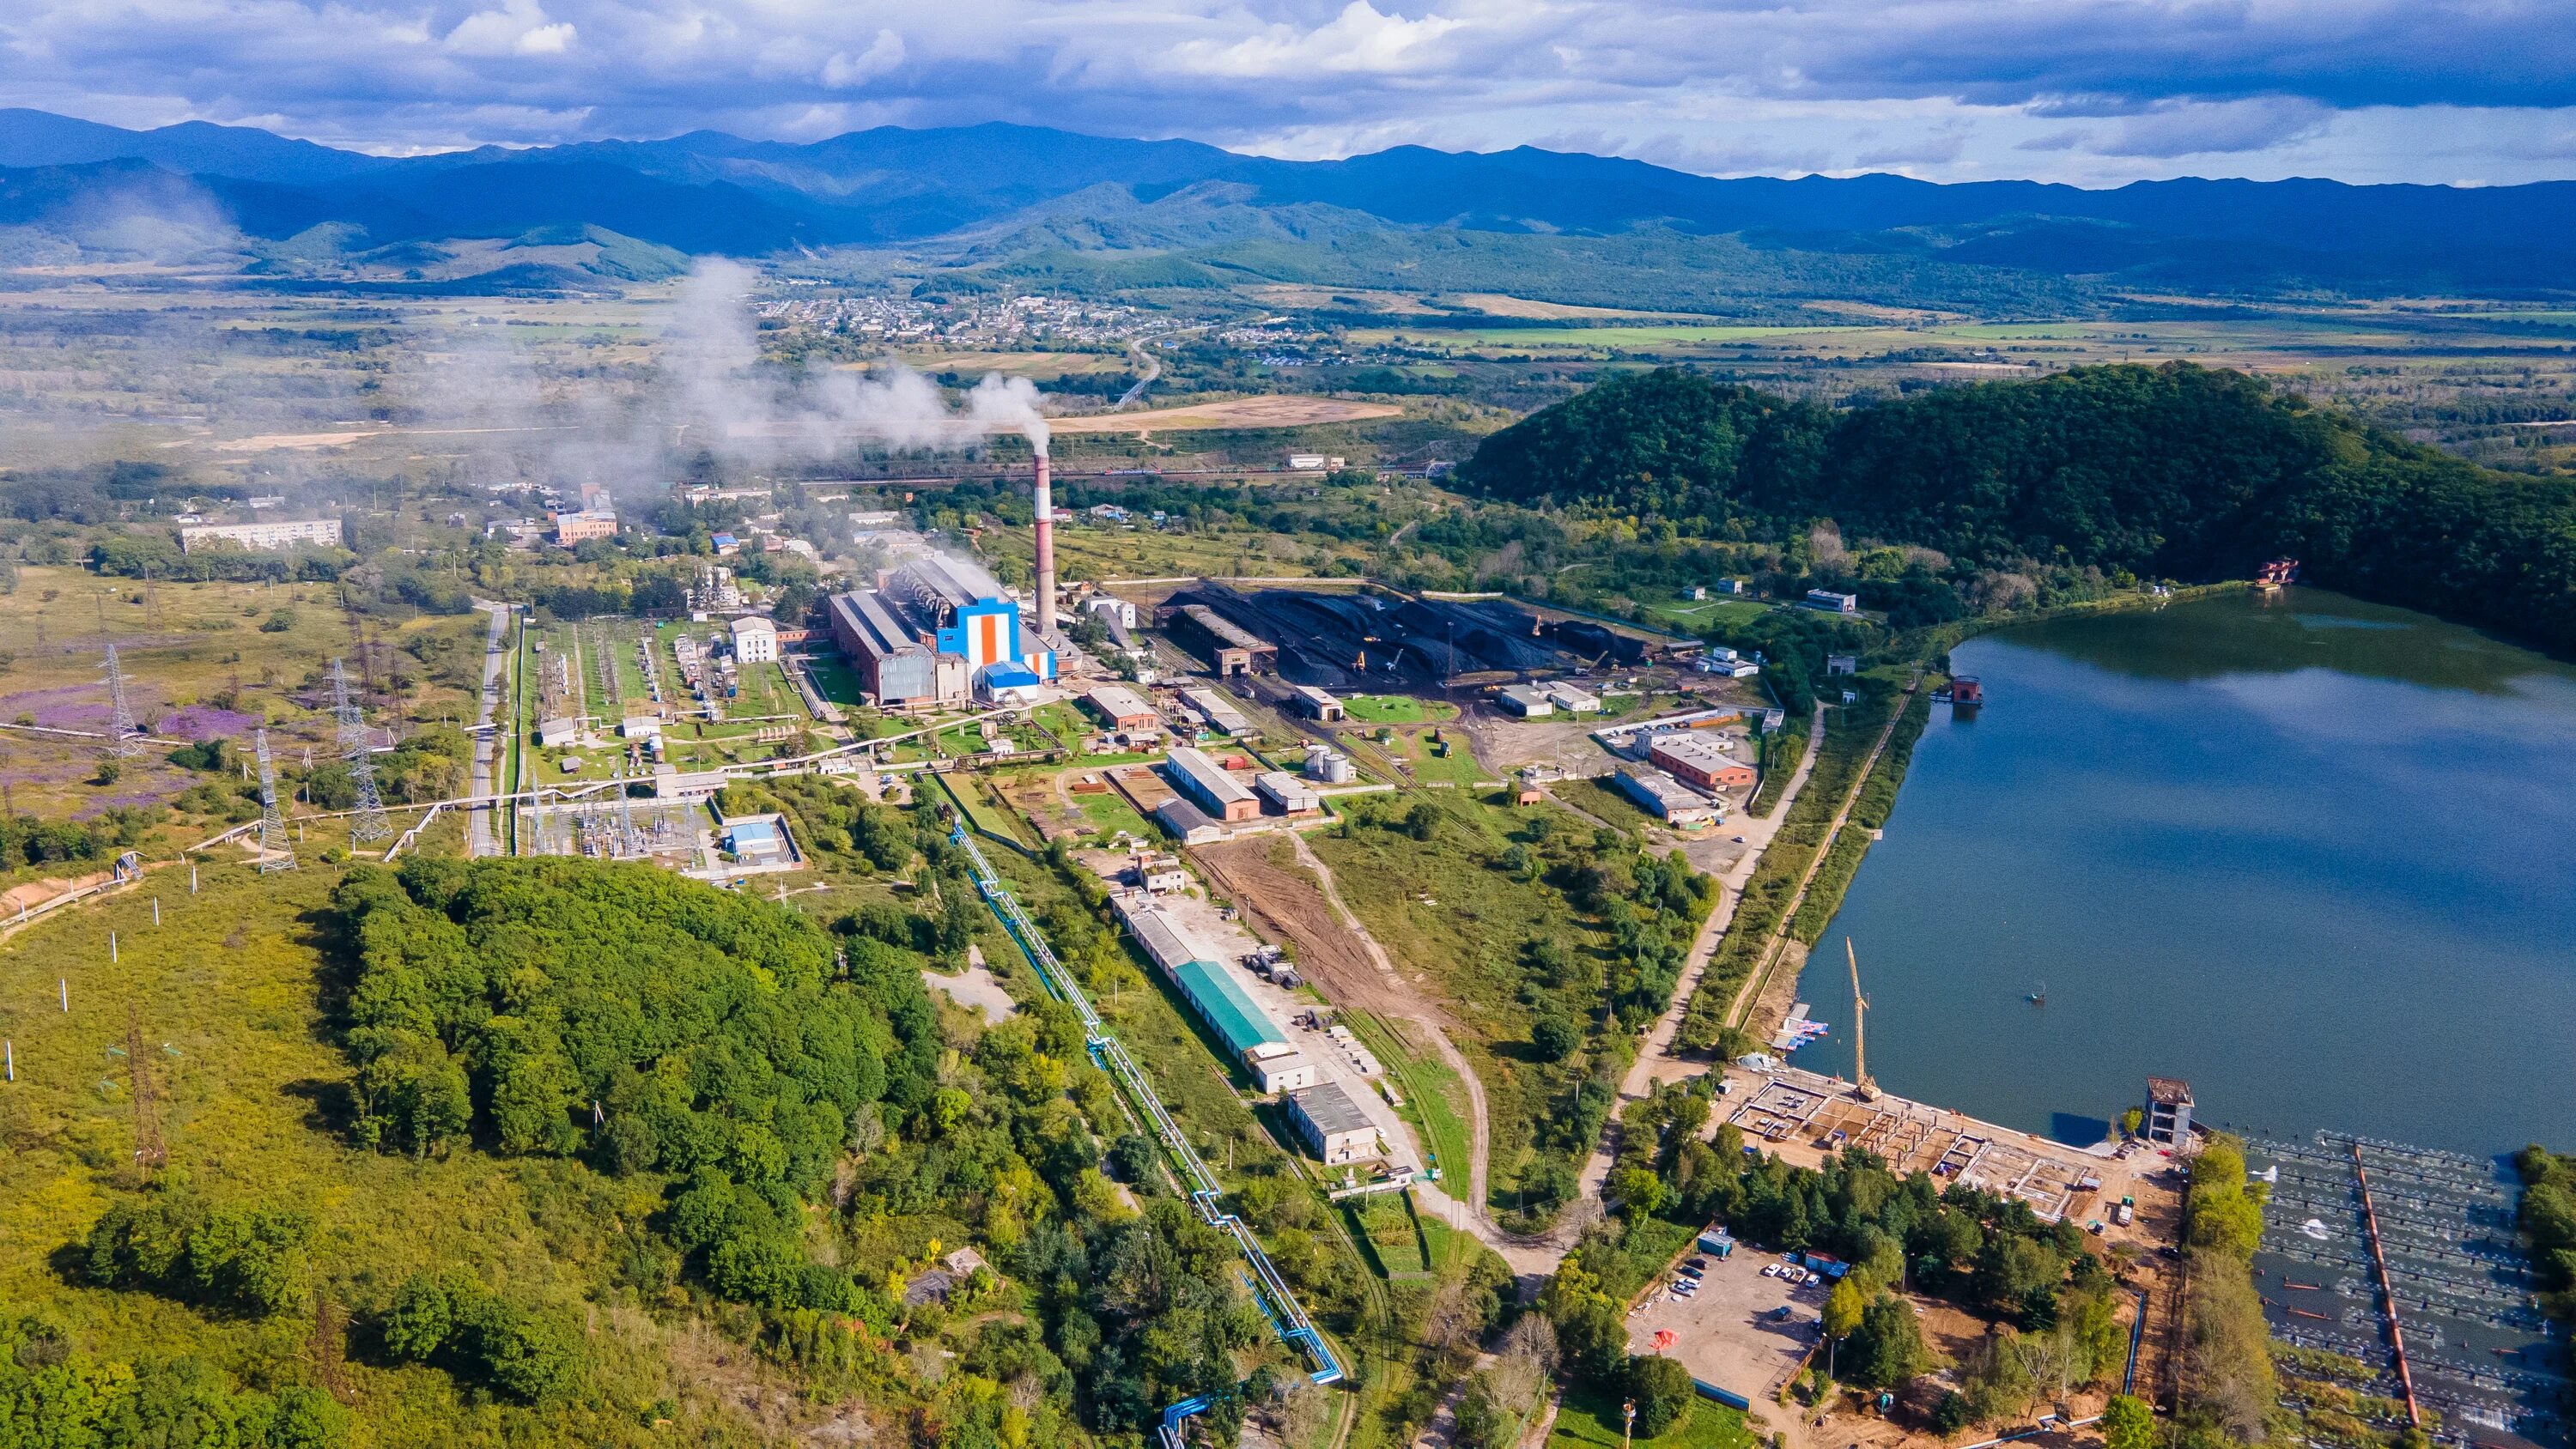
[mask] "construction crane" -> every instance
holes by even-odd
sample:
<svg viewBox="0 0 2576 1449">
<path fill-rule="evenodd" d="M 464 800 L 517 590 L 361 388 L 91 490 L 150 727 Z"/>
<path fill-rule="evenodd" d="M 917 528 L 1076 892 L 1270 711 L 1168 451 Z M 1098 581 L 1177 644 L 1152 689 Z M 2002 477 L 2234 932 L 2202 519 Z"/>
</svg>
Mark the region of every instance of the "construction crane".
<svg viewBox="0 0 2576 1449">
<path fill-rule="evenodd" d="M 1848 934 L 1846 944 L 1854 1002 L 1855 1074 L 1857 1093 L 1862 1100 L 1875 1100 L 1877 1090 L 1866 1068 L 1866 1033 L 1865 1016 L 1869 1003 L 1862 993 L 1855 952 Z"/>
</svg>

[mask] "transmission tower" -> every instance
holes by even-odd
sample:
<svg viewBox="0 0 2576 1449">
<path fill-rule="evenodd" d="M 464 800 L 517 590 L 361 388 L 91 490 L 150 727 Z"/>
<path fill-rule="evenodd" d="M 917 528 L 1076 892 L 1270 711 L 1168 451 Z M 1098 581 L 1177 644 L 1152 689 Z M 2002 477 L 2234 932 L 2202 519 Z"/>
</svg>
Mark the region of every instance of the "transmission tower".
<svg viewBox="0 0 2576 1449">
<path fill-rule="evenodd" d="M 147 1181 L 152 1171 L 166 1166 L 167 1156 L 157 1121 L 157 1102 L 154 1085 L 146 1057 L 136 1008 L 130 1002 L 126 1049 L 131 1077 L 136 1136 L 135 1161 L 139 1176 Z"/>
<path fill-rule="evenodd" d="M 104 667 L 111 697 L 112 713 L 107 749 L 113 756 L 130 757 L 142 752 L 141 732 L 136 722 L 118 656 L 113 644 L 105 647 Z"/>
<path fill-rule="evenodd" d="M 260 831 L 260 855 L 259 868 L 262 873 L 296 868 L 296 861 L 279 806 L 274 768 L 265 729 L 255 731 L 256 754 L 263 816 Z"/>
<path fill-rule="evenodd" d="M 377 841 L 392 833 L 374 776 L 369 736 L 361 708 L 352 698 L 342 660 L 333 660 L 335 708 L 341 750 L 358 794 L 357 816 L 351 833 L 357 842 Z"/>
</svg>

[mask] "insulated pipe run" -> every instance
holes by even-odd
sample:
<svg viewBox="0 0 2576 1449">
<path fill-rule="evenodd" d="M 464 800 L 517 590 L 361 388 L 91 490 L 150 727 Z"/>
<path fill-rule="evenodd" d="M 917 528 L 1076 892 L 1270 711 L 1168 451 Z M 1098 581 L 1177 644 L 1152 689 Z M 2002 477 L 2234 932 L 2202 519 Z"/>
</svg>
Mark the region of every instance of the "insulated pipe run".
<svg viewBox="0 0 2576 1449">
<path fill-rule="evenodd" d="M 1049 461 L 1043 452 L 1036 457 L 1034 498 L 1035 562 L 1037 601 L 1036 629 L 1042 640 L 1051 638 L 1056 630 L 1055 607 L 1055 576 L 1052 540 L 1052 503 Z"/>
</svg>

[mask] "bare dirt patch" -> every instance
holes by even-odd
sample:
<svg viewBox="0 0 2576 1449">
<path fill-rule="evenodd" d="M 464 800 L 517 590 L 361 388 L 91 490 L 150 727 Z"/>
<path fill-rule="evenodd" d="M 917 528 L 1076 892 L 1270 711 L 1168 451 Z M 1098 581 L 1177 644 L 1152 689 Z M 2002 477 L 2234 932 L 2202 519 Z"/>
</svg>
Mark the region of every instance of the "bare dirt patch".
<svg viewBox="0 0 2576 1449">
<path fill-rule="evenodd" d="M 1401 409 L 1393 405 L 1311 396 L 1271 395 L 1197 404 L 1174 408 L 1053 419 L 1049 425 L 1054 432 L 1075 434 L 1144 433 L 1166 430 L 1292 428 L 1399 416 Z"/>
<path fill-rule="evenodd" d="M 1264 936 L 1292 944 L 1298 965 L 1337 1003 L 1375 1012 L 1410 1017 L 1419 1014 L 1423 1004 L 1393 983 L 1378 967 L 1360 940 L 1342 927 L 1314 876 L 1293 861 L 1274 860 L 1272 852 L 1289 848 L 1283 839 L 1252 837 L 1201 847 L 1192 853 L 1217 888 L 1250 916 Z"/>
</svg>

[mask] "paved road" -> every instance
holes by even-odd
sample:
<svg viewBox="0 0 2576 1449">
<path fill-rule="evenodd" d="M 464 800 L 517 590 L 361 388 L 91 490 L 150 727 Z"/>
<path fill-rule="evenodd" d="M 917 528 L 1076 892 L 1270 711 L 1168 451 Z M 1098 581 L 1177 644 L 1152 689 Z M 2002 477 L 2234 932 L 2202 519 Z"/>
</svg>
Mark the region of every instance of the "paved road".
<svg viewBox="0 0 2576 1449">
<path fill-rule="evenodd" d="M 493 721 L 500 711 L 503 680 L 510 655 L 505 647 L 511 611 L 507 604 L 479 601 L 476 606 L 491 614 L 480 711 L 477 723 Z M 506 759 L 506 736 L 498 731 L 477 739 L 470 791 L 471 796 L 489 796 L 501 793 L 496 779 L 501 760 Z M 468 812 L 468 858 L 501 854 L 496 812 L 488 807 Z"/>
</svg>

